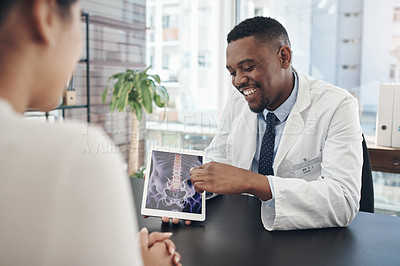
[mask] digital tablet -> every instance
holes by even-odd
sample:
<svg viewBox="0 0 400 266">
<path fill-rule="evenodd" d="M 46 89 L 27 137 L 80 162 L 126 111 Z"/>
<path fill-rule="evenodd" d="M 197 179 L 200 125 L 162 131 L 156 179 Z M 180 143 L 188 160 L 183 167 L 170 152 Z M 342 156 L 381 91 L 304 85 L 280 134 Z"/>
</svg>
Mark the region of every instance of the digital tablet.
<svg viewBox="0 0 400 266">
<path fill-rule="evenodd" d="M 144 185 L 141 211 L 141 215 L 176 218 L 197 221 L 205 221 L 205 193 L 196 193 L 193 185 L 190 180 L 190 168 L 200 166 L 203 162 L 203 152 L 190 150 L 179 150 L 168 148 L 154 148 L 150 150 L 147 165 L 147 172 Z"/>
</svg>

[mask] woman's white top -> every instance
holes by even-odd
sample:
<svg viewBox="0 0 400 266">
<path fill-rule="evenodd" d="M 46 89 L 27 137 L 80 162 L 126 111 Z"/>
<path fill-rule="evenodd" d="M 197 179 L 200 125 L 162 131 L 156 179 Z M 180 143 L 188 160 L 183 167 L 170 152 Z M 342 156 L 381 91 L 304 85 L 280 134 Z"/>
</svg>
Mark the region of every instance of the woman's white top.
<svg viewBox="0 0 400 266">
<path fill-rule="evenodd" d="M 137 219 L 128 177 L 123 167 L 122 157 L 116 152 L 115 145 L 104 132 L 96 128 L 77 123 L 52 124 L 27 120 L 21 115 L 14 112 L 10 104 L 0 98 L 0 265 L 28 265 L 32 266 L 41 265 L 90 266 L 113 265 L 117 266 L 130 265 L 142 265 L 137 239 Z"/>
</svg>

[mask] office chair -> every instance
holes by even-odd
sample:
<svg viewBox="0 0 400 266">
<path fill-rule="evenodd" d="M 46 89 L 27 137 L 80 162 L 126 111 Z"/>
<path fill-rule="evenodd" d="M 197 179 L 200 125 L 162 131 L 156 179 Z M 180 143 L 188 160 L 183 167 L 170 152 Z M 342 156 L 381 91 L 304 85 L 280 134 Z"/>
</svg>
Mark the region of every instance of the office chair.
<svg viewBox="0 0 400 266">
<path fill-rule="evenodd" d="M 374 211 L 374 197 L 373 186 L 372 173 L 371 169 L 369 156 L 367 147 L 364 135 L 362 135 L 363 139 L 362 143 L 363 151 L 363 155 L 362 178 L 361 196 L 360 203 L 360 211 L 368 212 L 373 213 Z"/>
</svg>

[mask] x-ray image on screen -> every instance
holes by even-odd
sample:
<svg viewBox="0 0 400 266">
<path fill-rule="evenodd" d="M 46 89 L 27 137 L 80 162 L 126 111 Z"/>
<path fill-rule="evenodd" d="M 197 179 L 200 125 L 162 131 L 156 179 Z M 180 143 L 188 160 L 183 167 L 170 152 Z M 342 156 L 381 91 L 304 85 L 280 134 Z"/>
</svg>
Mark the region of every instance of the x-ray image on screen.
<svg viewBox="0 0 400 266">
<path fill-rule="evenodd" d="M 201 214 L 202 195 L 195 192 L 194 187 L 190 180 L 190 174 L 189 172 L 192 167 L 196 167 L 202 165 L 202 157 L 194 155 L 157 151 L 152 151 L 148 190 L 146 204 L 146 208 L 173 211 L 195 213 Z"/>
</svg>

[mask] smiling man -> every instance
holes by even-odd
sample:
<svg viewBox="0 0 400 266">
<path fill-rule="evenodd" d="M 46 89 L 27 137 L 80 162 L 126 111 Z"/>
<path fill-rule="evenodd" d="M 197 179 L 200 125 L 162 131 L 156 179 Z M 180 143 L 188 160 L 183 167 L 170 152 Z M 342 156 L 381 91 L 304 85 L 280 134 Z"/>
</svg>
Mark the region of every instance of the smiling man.
<svg viewBox="0 0 400 266">
<path fill-rule="evenodd" d="M 360 198 L 362 159 L 362 137 L 358 114 L 358 105 L 356 99 L 348 92 L 325 82 L 314 79 L 297 71 L 291 66 L 292 58 L 291 46 L 287 32 L 281 24 L 272 18 L 256 17 L 241 22 L 228 34 L 226 55 L 227 59 L 226 67 L 232 77 L 232 84 L 236 88 L 231 94 L 224 111 L 220 125 L 220 130 L 204 153 L 209 163 L 191 169 L 191 179 L 197 191 L 208 191 L 220 194 L 234 194 L 249 193 L 261 199 L 261 218 L 266 230 L 285 230 L 343 226 L 347 226 L 358 212 Z"/>
</svg>

